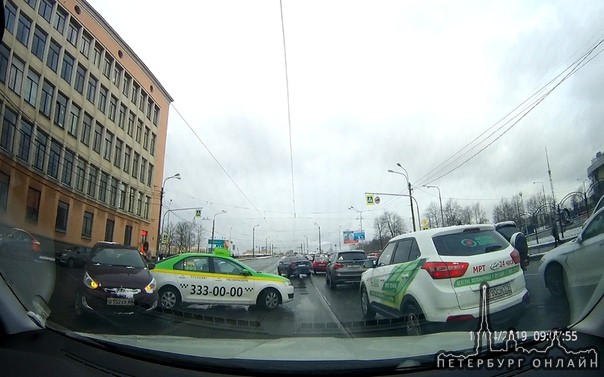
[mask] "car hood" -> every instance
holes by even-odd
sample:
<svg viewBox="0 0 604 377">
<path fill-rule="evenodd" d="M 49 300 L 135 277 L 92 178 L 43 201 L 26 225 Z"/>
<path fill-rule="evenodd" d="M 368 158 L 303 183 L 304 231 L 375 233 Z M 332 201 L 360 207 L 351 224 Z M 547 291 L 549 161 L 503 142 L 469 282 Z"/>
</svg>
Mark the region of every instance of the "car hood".
<svg viewBox="0 0 604 377">
<path fill-rule="evenodd" d="M 92 264 L 87 267 L 87 271 L 91 278 L 93 279 L 102 286 L 118 286 L 138 288 L 144 288 L 152 279 L 150 272 L 147 268 L 134 268 L 122 266 L 111 266 L 103 265 L 97 266 Z"/>
<path fill-rule="evenodd" d="M 579 245 L 577 244 L 576 239 L 569 242 L 563 244 L 545 253 L 541 260 L 543 263 L 564 254 L 571 252 L 577 249 Z"/>
<path fill-rule="evenodd" d="M 268 273 L 256 272 L 252 275 L 255 277 L 265 279 L 273 280 L 279 282 L 284 282 L 288 281 L 288 279 L 284 277 L 277 275 Z"/>
</svg>

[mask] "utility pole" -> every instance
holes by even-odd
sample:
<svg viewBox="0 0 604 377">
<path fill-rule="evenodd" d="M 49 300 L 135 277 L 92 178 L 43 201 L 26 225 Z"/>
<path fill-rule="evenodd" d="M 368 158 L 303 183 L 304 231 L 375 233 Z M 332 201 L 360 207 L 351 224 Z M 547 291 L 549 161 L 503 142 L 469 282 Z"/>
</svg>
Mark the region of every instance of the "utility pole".
<svg viewBox="0 0 604 377">
<path fill-rule="evenodd" d="M 545 147 L 546 159 L 548 168 L 548 172 L 552 194 L 552 201 L 553 201 L 552 205 L 553 205 L 552 211 L 554 218 L 554 222 L 555 220 L 556 212 L 557 210 L 559 224 L 559 228 L 561 233 L 561 236 L 563 239 L 564 235 L 562 224 L 562 220 L 560 214 L 560 208 L 556 204 L 555 192 L 554 191 L 553 182 L 550 165 L 547 151 L 547 147 Z"/>
</svg>

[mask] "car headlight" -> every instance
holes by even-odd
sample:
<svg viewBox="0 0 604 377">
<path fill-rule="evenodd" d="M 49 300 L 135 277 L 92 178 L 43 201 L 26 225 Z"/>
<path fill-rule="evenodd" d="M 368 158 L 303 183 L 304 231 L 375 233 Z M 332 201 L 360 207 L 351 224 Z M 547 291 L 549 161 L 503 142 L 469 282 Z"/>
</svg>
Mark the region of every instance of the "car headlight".
<svg viewBox="0 0 604 377">
<path fill-rule="evenodd" d="M 155 291 L 156 287 L 156 282 L 155 278 L 152 278 L 151 282 L 145 287 L 145 291 L 149 294 L 153 293 Z"/>
<path fill-rule="evenodd" d="M 83 280 L 84 285 L 92 289 L 97 289 L 99 286 L 99 284 L 95 281 L 91 277 L 88 273 L 89 272 L 85 272 L 85 274 Z"/>
<path fill-rule="evenodd" d="M 282 283 L 286 286 L 291 286 L 291 281 L 288 279 L 286 280 Z"/>
</svg>

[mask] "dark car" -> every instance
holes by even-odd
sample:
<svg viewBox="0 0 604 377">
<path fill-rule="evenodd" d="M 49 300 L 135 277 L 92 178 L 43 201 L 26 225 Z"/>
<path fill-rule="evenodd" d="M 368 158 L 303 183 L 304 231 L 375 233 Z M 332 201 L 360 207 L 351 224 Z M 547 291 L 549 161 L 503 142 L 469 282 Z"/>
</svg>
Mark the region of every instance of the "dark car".
<svg viewBox="0 0 604 377">
<path fill-rule="evenodd" d="M 281 259 L 277 268 L 278 274 L 286 277 L 303 275 L 310 276 L 312 272 L 312 265 L 310 261 L 306 258 L 302 256 L 289 256 Z"/>
<path fill-rule="evenodd" d="M 7 255 L 9 254 L 18 258 L 22 257 L 25 258 L 38 258 L 41 251 L 41 244 L 35 237 L 25 230 L 18 228 L 13 228 L 5 234 L 0 235 L 0 253 Z"/>
<path fill-rule="evenodd" d="M 502 235 L 510 243 L 517 249 L 520 255 L 521 261 L 521 266 L 524 271 L 529 264 L 530 260 L 528 254 L 528 243 L 525 235 L 519 229 L 514 221 L 504 221 L 495 224 L 495 230 Z"/>
<path fill-rule="evenodd" d="M 136 247 L 126 246 L 115 243 L 105 242 L 99 242 L 91 249 L 90 257 L 86 266 L 82 283 L 76 295 L 75 302 L 75 313 L 80 315 L 86 312 L 126 313 L 152 310 L 158 305 L 158 294 L 156 288 L 156 282 L 149 270 L 154 268 L 154 264 L 146 262 Z"/>
<path fill-rule="evenodd" d="M 79 246 L 71 246 L 73 247 L 66 248 L 62 250 L 57 250 L 55 253 L 55 261 L 60 264 L 65 265 L 71 268 L 84 266 L 90 254 L 91 248 L 87 247 Z"/>
<path fill-rule="evenodd" d="M 362 273 L 368 269 L 364 265 L 368 258 L 366 254 L 363 250 L 349 250 L 347 251 L 339 251 L 331 254 L 326 271 L 326 284 L 332 289 L 336 288 L 337 284 L 352 283 L 356 284 L 360 283 Z"/>
</svg>

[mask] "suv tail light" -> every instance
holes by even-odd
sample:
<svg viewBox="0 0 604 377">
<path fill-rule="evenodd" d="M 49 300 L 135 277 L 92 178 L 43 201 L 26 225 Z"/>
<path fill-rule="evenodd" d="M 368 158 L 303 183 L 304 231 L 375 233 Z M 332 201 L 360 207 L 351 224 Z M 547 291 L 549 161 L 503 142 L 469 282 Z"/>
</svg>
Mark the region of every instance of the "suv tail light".
<svg viewBox="0 0 604 377">
<path fill-rule="evenodd" d="M 337 269 L 336 270 L 345 266 L 341 263 L 336 263 L 333 265 L 333 269 Z"/>
<path fill-rule="evenodd" d="M 519 264 L 521 261 L 520 255 L 518 251 L 515 248 L 511 253 L 510 255 L 514 263 L 515 264 Z"/>
<path fill-rule="evenodd" d="M 468 268 L 469 263 L 465 262 L 426 262 L 422 267 L 422 269 L 426 270 L 430 275 L 434 279 L 438 279 L 455 278 L 463 276 Z"/>
</svg>

